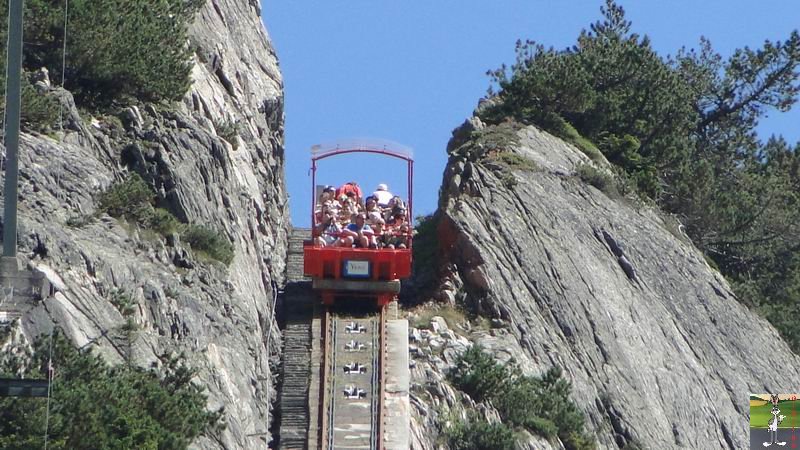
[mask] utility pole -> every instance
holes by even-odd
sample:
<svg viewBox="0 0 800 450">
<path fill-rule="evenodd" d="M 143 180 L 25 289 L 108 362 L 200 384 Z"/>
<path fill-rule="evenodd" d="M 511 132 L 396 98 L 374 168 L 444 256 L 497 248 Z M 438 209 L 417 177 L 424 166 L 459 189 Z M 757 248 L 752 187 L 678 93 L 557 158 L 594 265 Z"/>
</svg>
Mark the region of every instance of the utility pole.
<svg viewBox="0 0 800 450">
<path fill-rule="evenodd" d="M 23 25 L 23 0 L 10 0 L 9 5 L 10 9 L 8 34 L 7 86 L 5 144 L 6 150 L 5 169 L 3 231 L 3 252 L 1 268 L 4 276 L 16 274 L 19 269 L 17 258 L 17 208 L 18 158 L 20 126 L 21 92 L 22 43 Z"/>
</svg>

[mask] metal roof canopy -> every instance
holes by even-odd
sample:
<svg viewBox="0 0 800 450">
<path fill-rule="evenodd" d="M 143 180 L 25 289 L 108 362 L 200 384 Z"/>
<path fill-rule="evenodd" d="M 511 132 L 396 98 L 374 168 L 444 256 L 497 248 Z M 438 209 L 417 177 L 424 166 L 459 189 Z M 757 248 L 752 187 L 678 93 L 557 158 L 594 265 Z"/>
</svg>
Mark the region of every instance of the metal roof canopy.
<svg viewBox="0 0 800 450">
<path fill-rule="evenodd" d="M 47 397 L 49 382 L 45 379 L 14 379 L 0 378 L 0 397 Z"/>
<path fill-rule="evenodd" d="M 312 161 L 320 160 L 332 156 L 342 154 L 360 152 L 381 154 L 394 157 L 405 160 L 409 162 L 413 162 L 413 150 L 409 147 L 403 145 L 389 140 L 368 138 L 356 138 L 352 139 L 344 139 L 330 143 L 316 144 L 311 147 Z"/>
<path fill-rule="evenodd" d="M 409 223 L 413 217 L 413 150 L 409 147 L 389 140 L 368 138 L 342 139 L 331 143 L 313 145 L 310 150 L 312 164 L 311 169 L 312 179 L 311 194 L 312 198 L 311 207 L 312 235 L 317 226 L 315 212 L 317 204 L 316 191 L 315 193 L 317 161 L 333 156 L 352 153 L 369 153 L 383 155 L 405 160 L 408 165 L 407 188 L 408 195 L 407 204 L 407 211 Z"/>
</svg>

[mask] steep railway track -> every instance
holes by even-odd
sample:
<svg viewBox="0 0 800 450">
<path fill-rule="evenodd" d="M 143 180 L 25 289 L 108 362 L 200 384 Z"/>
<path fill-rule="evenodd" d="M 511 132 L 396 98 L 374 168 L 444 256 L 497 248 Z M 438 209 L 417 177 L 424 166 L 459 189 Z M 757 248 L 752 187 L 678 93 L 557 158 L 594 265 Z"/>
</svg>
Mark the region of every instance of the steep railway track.
<svg viewBox="0 0 800 450">
<path fill-rule="evenodd" d="M 321 447 L 326 450 L 341 449 L 380 449 L 383 412 L 384 357 L 385 307 L 368 313 L 355 313 L 351 311 L 338 311 L 329 309 L 324 312 L 323 329 L 324 348 L 321 392 L 323 396 L 320 407 Z"/>
</svg>

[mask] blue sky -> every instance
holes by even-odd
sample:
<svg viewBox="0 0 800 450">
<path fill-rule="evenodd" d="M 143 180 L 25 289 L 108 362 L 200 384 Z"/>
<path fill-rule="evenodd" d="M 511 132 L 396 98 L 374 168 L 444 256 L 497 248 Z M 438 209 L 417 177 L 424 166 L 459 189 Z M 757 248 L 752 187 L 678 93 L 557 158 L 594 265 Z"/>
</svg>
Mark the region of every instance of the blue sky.
<svg viewBox="0 0 800 450">
<path fill-rule="evenodd" d="M 473 0 L 350 0 L 344 1 L 262 0 L 263 17 L 279 59 L 285 86 L 286 176 L 294 225 L 308 226 L 310 205 L 309 148 L 314 144 L 356 137 L 387 138 L 415 149 L 415 215 L 434 212 L 446 158 L 445 148 L 453 129 L 468 118 L 490 83 L 485 71 L 513 62 L 516 39 L 530 39 L 560 48 L 573 44 L 579 32 L 600 17 L 601 0 L 572 0 L 568 2 L 524 0 L 481 1 Z M 636 32 L 649 35 L 655 48 L 663 54 L 674 54 L 681 46 L 696 47 L 701 35 L 708 37 L 715 49 L 725 56 L 742 46 L 758 47 L 766 40 L 785 39 L 800 23 L 800 0 L 711 0 L 631 1 L 621 1 Z M 369 192 L 380 182 L 387 182 L 395 192 L 405 194 L 405 165 L 382 157 L 344 157 L 322 162 L 317 179 L 334 185 L 354 178 Z M 792 143 L 800 141 L 800 105 L 788 114 L 772 113 L 760 126 L 761 135 L 782 134 Z"/>
</svg>

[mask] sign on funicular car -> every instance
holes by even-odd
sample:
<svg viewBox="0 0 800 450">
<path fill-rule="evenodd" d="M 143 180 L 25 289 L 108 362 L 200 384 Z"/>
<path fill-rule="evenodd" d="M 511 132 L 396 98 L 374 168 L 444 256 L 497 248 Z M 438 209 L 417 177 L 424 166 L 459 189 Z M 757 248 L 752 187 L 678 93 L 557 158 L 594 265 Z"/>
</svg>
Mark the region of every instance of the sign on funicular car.
<svg viewBox="0 0 800 450">
<path fill-rule="evenodd" d="M 349 260 L 345 260 L 344 263 L 343 273 L 345 277 L 359 277 L 368 278 L 370 275 L 370 266 L 369 261 Z"/>
</svg>

